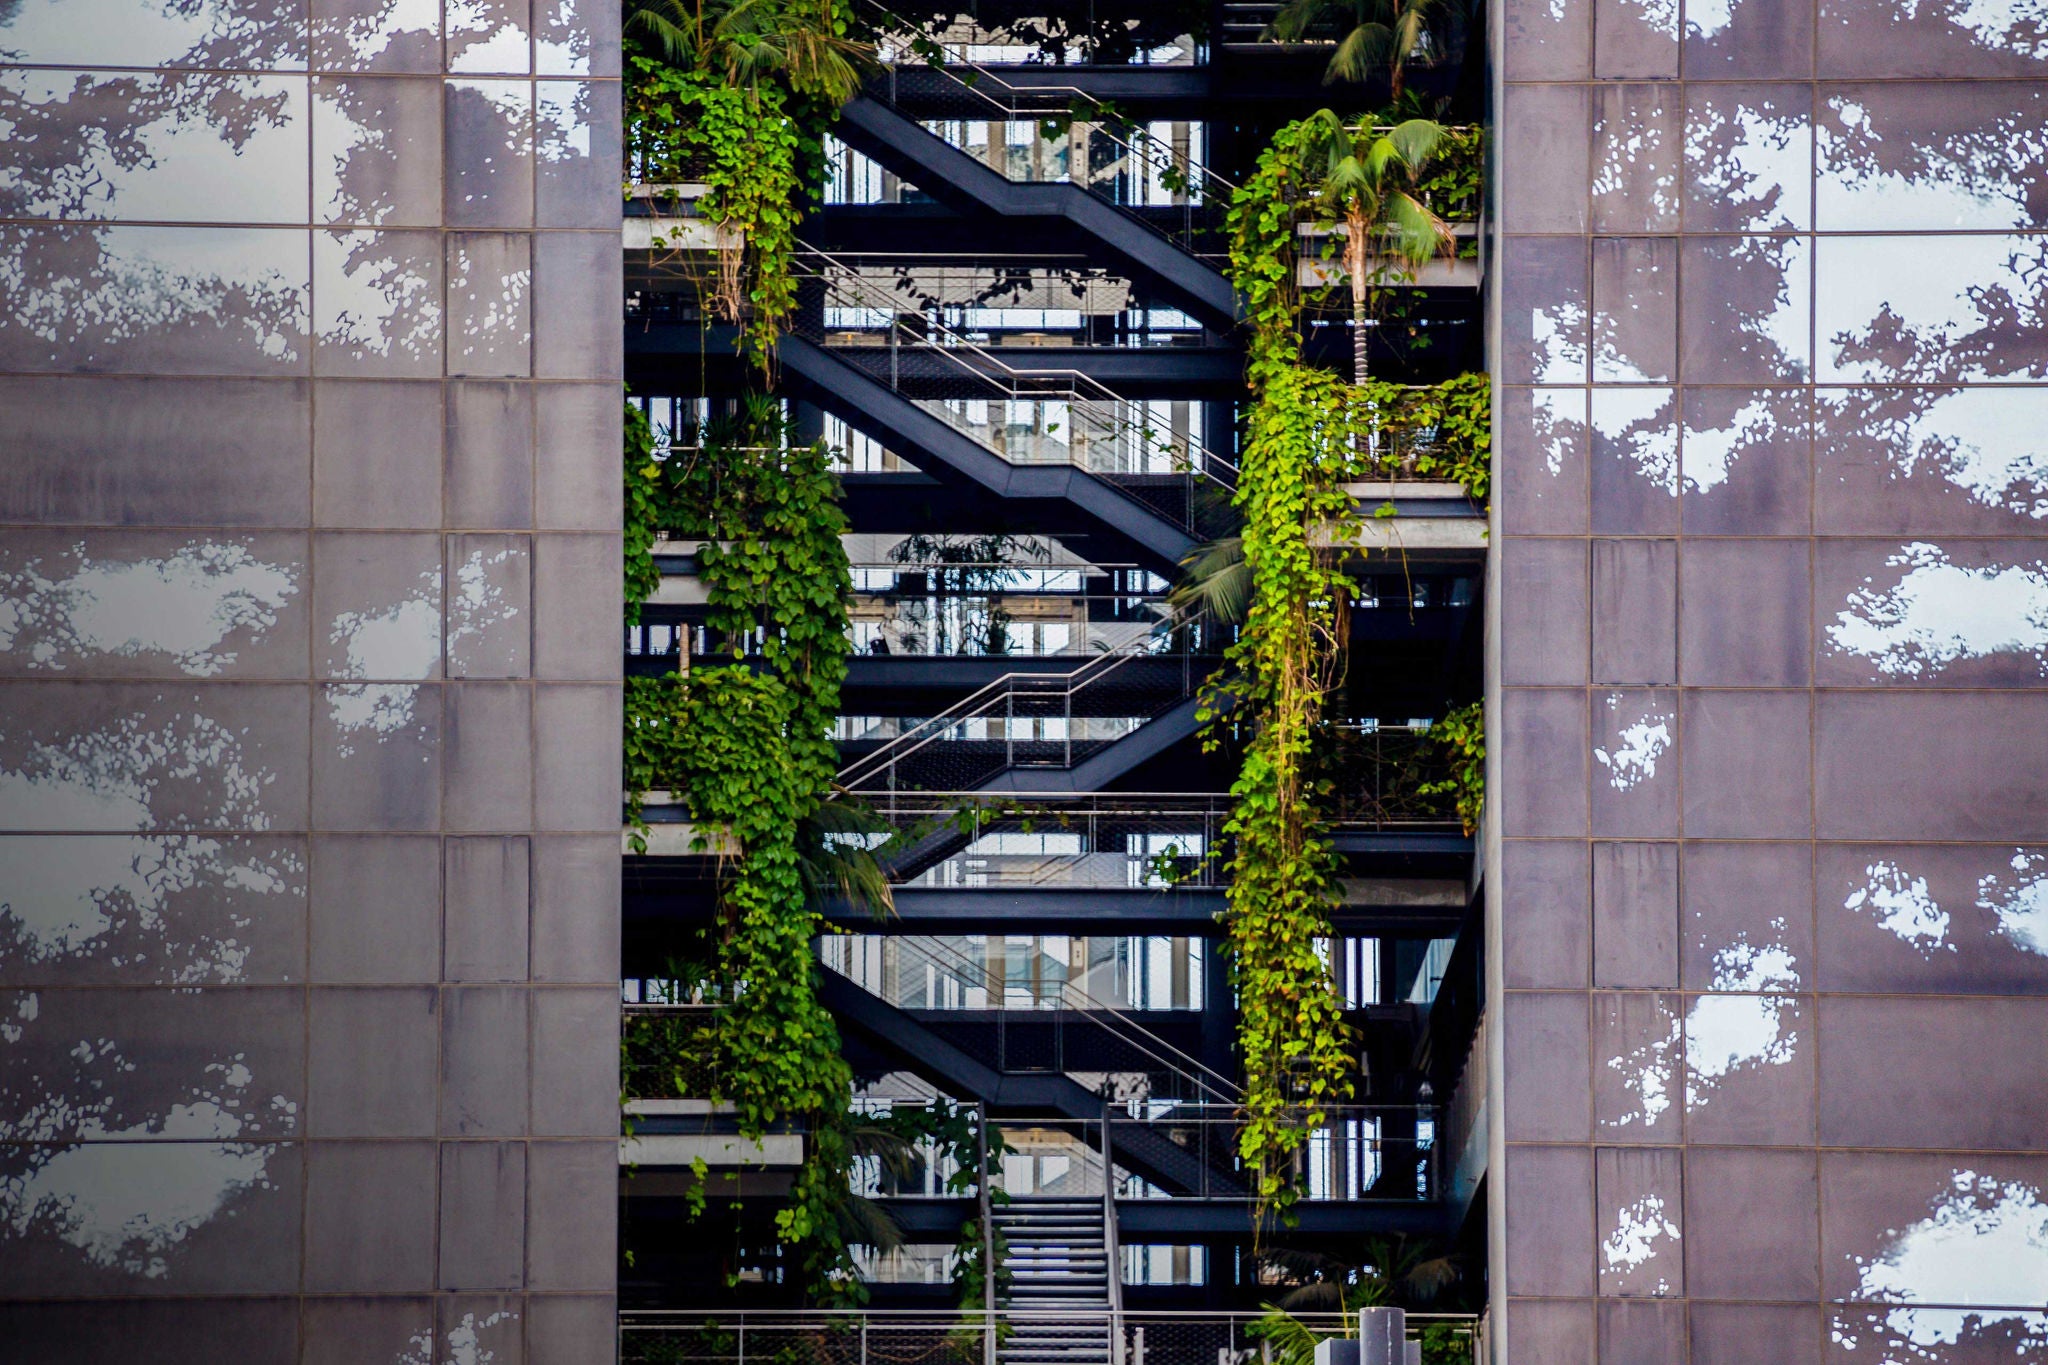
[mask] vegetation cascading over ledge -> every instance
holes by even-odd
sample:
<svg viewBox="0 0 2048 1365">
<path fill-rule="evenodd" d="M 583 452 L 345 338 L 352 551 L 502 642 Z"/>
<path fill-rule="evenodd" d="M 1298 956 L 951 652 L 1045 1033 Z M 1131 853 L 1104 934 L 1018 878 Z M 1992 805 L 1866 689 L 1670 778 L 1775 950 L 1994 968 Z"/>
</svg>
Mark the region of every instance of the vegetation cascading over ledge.
<svg viewBox="0 0 2048 1365">
<path fill-rule="evenodd" d="M 866 1298 L 851 1255 L 864 1229 L 847 1181 L 852 1159 L 851 1080 L 833 1019 L 819 1002 L 813 941 L 822 926 L 807 882 L 834 857 L 819 831 L 837 762 L 831 734 L 846 669 L 849 569 L 840 536 L 847 526 L 825 446 L 792 444 L 779 401 L 755 393 L 736 427 L 699 433 L 699 446 L 658 461 L 646 421 L 629 409 L 626 452 L 627 619 L 660 581 L 650 550 L 661 530 L 705 541 L 697 559 L 710 604 L 707 624 L 733 661 L 678 677 L 628 681 L 624 744 L 627 788 L 636 846 L 645 848 L 639 803 L 650 788 L 677 791 L 698 826 L 738 850 L 722 873 L 708 987 L 726 1004 L 693 1044 L 709 1054 L 716 1098 L 733 1103 L 746 1137 L 793 1119 L 806 1131 L 805 1162 L 775 1223 L 780 1240 L 799 1248 L 803 1280 L 817 1301 L 842 1304 Z M 771 388 L 776 337 L 795 304 L 795 228 L 824 171 L 824 130 L 858 89 L 867 51 L 851 38 L 848 0 L 633 0 L 628 4 L 626 125 L 630 176 L 647 185 L 704 184 L 697 211 L 719 230 L 713 311 L 741 329 L 742 348 Z"/>
<path fill-rule="evenodd" d="M 1333 119 L 1322 115 L 1281 129 L 1230 206 L 1231 277 L 1242 297 L 1249 329 L 1247 376 L 1252 395 L 1235 502 L 1244 519 L 1240 544 L 1250 588 L 1242 630 L 1228 657 L 1232 709 L 1249 730 L 1226 831 L 1234 841 L 1225 925 L 1240 1011 L 1239 1045 L 1247 1083 L 1239 1153 L 1255 1177 L 1261 1227 L 1269 1210 L 1286 1217 L 1299 1194 L 1292 1177 L 1293 1156 L 1325 1118 L 1327 1107 L 1352 1098 L 1355 1045 L 1326 958 L 1336 869 L 1312 762 L 1327 697 L 1340 678 L 1351 584 L 1342 567 L 1345 529 L 1358 524 L 1346 481 L 1391 475 L 1455 480 L 1483 504 L 1490 492 L 1490 381 L 1477 373 L 1422 389 L 1373 379 L 1353 384 L 1302 360 L 1298 227 L 1326 194 L 1312 165 Z M 1443 737 L 1464 761 L 1449 790 L 1468 826 L 1478 817 L 1477 714 L 1458 713 Z M 1476 196 L 1440 172 L 1413 187 L 1463 202 Z"/>
<path fill-rule="evenodd" d="M 691 1044 L 709 1055 L 716 1099 L 735 1105 L 742 1135 L 758 1138 L 780 1121 L 801 1120 L 806 1132 L 805 1162 L 776 1224 L 781 1239 L 800 1248 L 806 1282 L 821 1301 L 859 1300 L 864 1289 L 853 1270 L 846 1178 L 851 1159 L 847 1117 L 852 1082 L 832 1017 L 817 1000 L 814 939 L 822 927 L 804 873 L 837 764 L 830 735 L 846 670 L 845 606 L 852 582 L 841 536 L 846 526 L 827 447 L 791 443 L 775 400 L 756 397 L 738 426 L 705 434 L 697 448 L 654 461 L 644 417 L 628 408 L 626 466 L 629 520 L 706 542 L 699 556 L 710 605 L 707 626 L 732 651 L 732 662 L 665 677 L 628 680 L 624 738 L 626 784 L 634 808 L 647 790 L 666 787 L 682 796 L 704 843 L 722 836 L 736 851 L 722 875 L 708 986 L 725 1005 Z M 758 649 L 758 670 L 740 658 L 751 642 Z M 643 528 L 628 541 L 652 545 L 653 531 Z"/>
<path fill-rule="evenodd" d="M 1309 778 L 1311 745 L 1338 659 L 1346 589 L 1333 554 L 1317 548 L 1317 528 L 1346 521 L 1351 507 L 1342 487 L 1349 460 L 1349 422 L 1339 380 L 1302 363 L 1296 321 L 1296 228 L 1300 195 L 1301 124 L 1281 131 L 1230 208 L 1231 275 L 1244 300 L 1251 331 L 1248 376 L 1253 395 L 1235 502 L 1243 517 L 1242 547 L 1251 587 L 1245 619 L 1229 654 L 1233 708 L 1251 725 L 1225 830 L 1233 843 L 1225 927 L 1240 1011 L 1239 1042 L 1246 1083 L 1239 1151 L 1255 1182 L 1261 1225 L 1267 1209 L 1286 1211 L 1298 1196 L 1290 1161 L 1330 1106 L 1351 1096 L 1354 1047 L 1319 944 L 1329 938 L 1336 860 L 1318 815 Z"/>
<path fill-rule="evenodd" d="M 825 171 L 824 134 L 842 106 L 857 93 L 870 50 L 853 37 L 852 5 L 846 0 L 636 0 L 628 5 L 625 116 L 629 171 L 646 185 L 703 184 L 696 211 L 720 231 L 717 276 L 710 293 L 718 316 L 741 327 L 743 349 L 764 372 L 772 368 L 776 337 L 796 304 L 794 272 L 797 226 Z"/>
</svg>

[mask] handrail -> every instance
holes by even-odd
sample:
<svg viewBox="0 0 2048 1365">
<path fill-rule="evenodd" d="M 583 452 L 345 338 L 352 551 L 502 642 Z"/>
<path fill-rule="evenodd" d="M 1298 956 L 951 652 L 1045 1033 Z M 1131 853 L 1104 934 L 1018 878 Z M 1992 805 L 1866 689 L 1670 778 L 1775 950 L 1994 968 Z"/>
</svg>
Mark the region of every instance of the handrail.
<svg viewBox="0 0 2048 1365">
<path fill-rule="evenodd" d="M 1162 637 L 1158 630 L 1112 651 L 1094 656 L 1078 668 L 1061 675 L 1018 671 L 1004 673 L 934 717 L 928 718 L 876 750 L 841 769 L 836 778 L 837 785 L 851 790 L 881 767 L 891 767 L 942 738 L 947 731 L 975 715 L 987 703 L 1023 690 L 1042 696 L 1064 696 L 1069 699 L 1082 688 L 1138 657 L 1149 657 L 1154 652 L 1147 646 Z M 1162 622 L 1168 632 L 1185 627 L 1198 627 L 1204 617 L 1200 613 L 1179 622 Z"/>
<path fill-rule="evenodd" d="M 1233 1080 L 1155 1034 L 1114 1005 L 1102 1001 L 1071 981 L 1061 983 L 1061 1003 L 1064 1008 L 1070 994 L 1086 1004 L 1075 1007 L 1091 1014 L 1102 1014 L 1122 1025 L 1138 1038 L 1122 1035 L 1124 1040 L 1228 1106 L 1242 1101 L 1242 1089 Z M 946 943 L 944 936 L 921 936 L 917 938 L 930 956 L 944 956 L 944 965 L 971 972 L 978 964 Z M 1000 1006 L 993 1012 L 1008 1014 L 1007 1006 Z M 1172 1055 L 1162 1057 L 1153 1047 Z"/>
<path fill-rule="evenodd" d="M 990 93 L 989 87 L 999 87 L 1022 102 L 1036 95 L 1064 95 L 1068 102 L 1078 99 L 1095 103 L 1094 97 L 1078 86 L 1045 84 L 1026 91 L 1008 83 L 992 69 L 956 53 L 877 0 L 864 0 L 865 6 L 888 22 L 898 32 L 914 34 L 948 53 L 946 63 L 928 63 L 928 68 L 944 75 L 965 92 L 980 99 L 1005 115 L 1041 115 L 1054 110 L 1032 110 L 1007 105 Z M 1206 195 L 1208 181 L 1221 188 L 1226 204 L 1238 186 L 1205 165 L 1181 164 L 1168 152 L 1164 162 L 1180 174 L 1195 174 L 1204 178 Z M 1113 133 L 1105 132 L 1105 137 L 1155 168 L 1163 164 Z M 953 73 L 954 66 L 973 71 L 976 80 L 970 82 Z M 892 86 L 897 63 L 889 63 Z M 1132 218 L 1144 223 L 1142 215 L 1130 214 Z"/>
<path fill-rule="evenodd" d="M 1085 372 L 1067 368 L 1020 369 L 950 327 L 941 317 L 920 313 L 934 332 L 945 339 L 945 344 L 920 339 L 917 349 L 946 359 L 975 381 L 1003 386 L 1006 378 L 1013 394 L 1044 399 L 1046 392 L 1030 387 L 1035 384 L 1061 384 L 1083 401 L 1113 404 L 1131 403 Z M 823 262 L 837 272 L 830 275 L 813 267 L 807 273 L 828 286 L 857 296 L 857 301 L 894 319 L 904 312 L 904 301 L 874 287 L 861 276 L 858 266 L 799 241 L 798 263 Z M 1188 451 L 1188 468 L 1228 491 L 1234 484 L 1217 477 L 1212 467 L 1220 467 L 1234 476 L 1238 473 L 1236 464 L 1208 449 L 1192 432 L 1183 441 Z M 979 364 L 968 364 L 960 354 L 972 355 Z"/>
<path fill-rule="evenodd" d="M 1103 1198 L 1106 1279 L 1112 1329 L 1112 1365 L 1120 1365 L 1123 1334 L 1122 1311 L 1124 1306 L 1118 1226 L 1115 1202 L 1114 1162 L 1109 1099 L 1105 1096 L 1102 1117 L 1102 1160 L 1104 1169 Z"/>
</svg>

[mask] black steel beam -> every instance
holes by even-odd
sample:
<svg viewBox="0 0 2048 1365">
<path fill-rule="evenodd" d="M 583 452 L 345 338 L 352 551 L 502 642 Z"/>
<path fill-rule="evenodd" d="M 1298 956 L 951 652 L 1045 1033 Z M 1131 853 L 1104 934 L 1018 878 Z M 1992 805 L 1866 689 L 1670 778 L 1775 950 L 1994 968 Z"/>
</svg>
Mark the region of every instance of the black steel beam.
<svg viewBox="0 0 2048 1365">
<path fill-rule="evenodd" d="M 848 659 L 849 671 L 843 690 L 873 689 L 893 695 L 920 690 L 946 691 L 978 689 L 1007 675 L 1023 673 L 1069 674 L 1086 659 L 1070 655 L 1025 656 L 1007 655 L 961 656 L 857 655 Z M 1184 677 L 1180 656 L 1148 656 L 1133 659 L 1119 667 L 1119 681 L 1132 691 L 1149 687 L 1180 689 Z M 1214 656 L 1197 656 L 1193 665 L 1198 678 L 1213 670 L 1218 661 Z M 848 705 L 845 710 L 857 713 L 859 709 Z"/>
<path fill-rule="evenodd" d="M 1187 312 L 1215 326 L 1228 327 L 1236 323 L 1236 297 L 1231 285 L 1213 267 L 1180 249 L 1174 242 L 1107 202 L 1070 183 L 1015 183 L 879 100 L 863 96 L 846 105 L 834 130 L 840 139 L 956 212 L 1062 220 L 1087 233 L 1119 268 Z"/>
<path fill-rule="evenodd" d="M 843 904 L 826 907 L 826 919 L 845 930 L 865 933 L 915 935 L 970 933 L 1158 934 L 1216 936 L 1226 894 L 1218 888 L 1133 889 L 1073 888 L 945 888 L 908 886 L 894 889 L 895 914 L 879 919 L 864 908 Z M 708 923 L 713 911 L 709 866 L 701 866 L 670 881 L 630 878 L 624 897 L 624 917 L 629 926 Z M 1453 936 L 1464 916 L 1464 907 L 1365 903 L 1336 905 L 1331 911 L 1333 927 L 1347 934 L 1432 938 Z M 667 860 L 629 859 L 639 865 Z"/>
<path fill-rule="evenodd" d="M 1189 532 L 1162 517 L 1092 473 L 1070 465 L 1044 466 L 1013 465 L 824 347 L 786 334 L 778 345 L 786 385 L 797 394 L 845 419 L 933 477 L 957 480 L 990 494 L 1027 503 L 1062 504 L 1092 523 L 1106 541 L 1128 547 L 1128 559 L 1171 575 L 1198 543 Z"/>
<path fill-rule="evenodd" d="M 1229 346 L 1005 346 L 999 341 L 979 348 L 1014 371 L 1070 370 L 1094 380 L 1126 400 L 1245 398 L 1243 354 Z M 708 356 L 721 372 L 732 366 L 717 350 L 723 340 L 688 322 L 655 321 L 628 327 L 626 337 L 628 378 L 640 392 L 667 393 L 676 385 L 662 378 L 663 371 L 682 364 L 692 385 L 701 388 L 699 356 Z M 894 389 L 912 398 L 955 397 L 962 374 L 956 361 L 936 362 L 912 349 L 898 355 Z M 833 347 L 833 355 L 863 373 L 890 364 L 887 348 Z"/>
<path fill-rule="evenodd" d="M 896 1055 L 901 1065 L 956 1097 L 983 1101 L 998 1117 L 1005 1111 L 1051 1115 L 1080 1123 L 1098 1122 L 1108 1113 L 1105 1100 L 1062 1073 L 1020 1073 L 998 1071 L 937 1034 L 906 1013 L 869 992 L 830 968 L 819 968 L 819 998 L 843 1030 L 852 1028 Z M 1157 1133 L 1133 1132 L 1115 1145 L 1121 1164 L 1169 1190 L 1229 1188 L 1237 1182 L 1230 1170 L 1217 1168 Z"/>
</svg>

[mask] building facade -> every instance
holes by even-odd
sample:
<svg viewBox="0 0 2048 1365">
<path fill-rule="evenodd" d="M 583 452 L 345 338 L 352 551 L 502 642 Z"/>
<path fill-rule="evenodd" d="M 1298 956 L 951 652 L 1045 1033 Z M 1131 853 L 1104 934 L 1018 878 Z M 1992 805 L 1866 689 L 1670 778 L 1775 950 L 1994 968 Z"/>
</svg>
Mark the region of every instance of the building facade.
<svg viewBox="0 0 2048 1365">
<path fill-rule="evenodd" d="M 1506 4 L 1496 14 L 1499 450 L 1492 654 L 1494 837 L 1494 1302 L 1501 1358 L 1514 1361 L 1953 1361 L 2028 1357 L 2048 1348 L 2040 1043 L 2044 1029 L 2042 663 L 2039 617 L 2042 395 L 2041 14 L 2029 7 L 1741 0 L 1716 6 Z"/>
<path fill-rule="evenodd" d="M 658 546 L 663 582 L 619 652 L 621 378 L 670 436 L 727 413 L 749 380 L 675 259 L 717 248 L 658 192 L 621 215 L 621 13 L 611 0 L 17 0 L 0 8 L 0 1339 L 25 1360 L 606 1361 L 661 1309 L 782 1310 L 800 1293 L 772 1229 L 805 1135 L 740 1143 L 716 1106 L 626 1088 L 632 1132 L 620 1148 L 620 1026 L 664 1024 L 679 943 L 711 919 L 719 873 L 676 804 L 649 806 L 648 849 L 621 858 L 620 683 L 714 654 L 691 543 Z M 1300 1221 L 1263 1245 L 1342 1269 L 1394 1234 L 1458 1255 L 1492 1361 L 1515 1365 L 1962 1364 L 2048 1355 L 2048 552 L 2047 14 L 2036 0 L 1499 0 L 1412 78 L 1452 121 L 1485 122 L 1493 161 L 1477 246 L 1402 291 L 1371 351 L 1376 374 L 1423 386 L 1481 366 L 1494 377 L 1492 509 L 1440 490 L 1359 487 L 1385 538 L 1355 562 L 1354 676 L 1333 709 L 1341 886 L 1330 960 L 1361 1047 L 1355 1101 L 1304 1151 Z M 1233 1153 L 1236 1004 L 1217 942 L 1229 758 L 1202 749 L 1198 698 L 1231 629 L 1222 619 L 1164 629 L 1168 582 L 1223 529 L 1246 390 L 1217 212 L 1279 124 L 1346 97 L 1319 84 L 1328 46 L 1262 42 L 1277 6 L 1210 4 L 1061 40 L 1016 37 L 1017 5 L 950 32 L 952 71 L 903 60 L 842 113 L 824 205 L 805 219 L 776 383 L 797 431 L 840 449 L 854 583 L 840 778 L 914 839 L 893 859 L 894 919 L 836 908 L 819 978 L 870 1115 L 945 1099 L 1004 1137 L 1006 1362 L 1191 1362 L 1258 1349 L 1242 1325 L 1273 1292 Z M 962 1226 L 994 1214 L 933 1158 L 912 1177 L 859 1173 L 906 1243 L 861 1260 L 880 1307 L 954 1313 Z M 1430 723 L 1484 691 L 1490 800 L 1479 836 L 1400 790 Z M 737 1151 L 728 1237 L 703 1231 L 704 1156 Z M 1348 317 L 1318 317 L 1309 354 L 1342 370 Z"/>
<path fill-rule="evenodd" d="M 616 1111 L 618 657 L 602 621 L 618 600 L 618 7 L 603 3 L 286 3 L 281 0 L 29 2 L 0 10 L 0 109 L 10 165 L 0 192 L 0 595 L 0 980 L 0 1335 L 20 1360 L 589 1361 L 611 1352 Z"/>
</svg>

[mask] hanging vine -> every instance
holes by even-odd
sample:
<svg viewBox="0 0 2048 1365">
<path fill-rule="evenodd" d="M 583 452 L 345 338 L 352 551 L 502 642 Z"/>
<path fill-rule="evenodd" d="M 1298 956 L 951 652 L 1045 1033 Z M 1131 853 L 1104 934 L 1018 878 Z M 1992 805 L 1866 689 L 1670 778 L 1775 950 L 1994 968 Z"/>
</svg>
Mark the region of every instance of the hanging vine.
<svg viewBox="0 0 2048 1365">
<path fill-rule="evenodd" d="M 627 624 L 638 623 L 642 606 L 660 586 L 660 573 L 651 551 L 659 536 L 662 516 L 661 464 L 657 458 L 655 438 L 644 411 L 628 401 L 624 411 L 623 471 L 624 613 Z"/>
<path fill-rule="evenodd" d="M 873 49 L 854 39 L 850 0 L 642 0 L 629 6 L 627 34 L 642 49 L 628 53 L 627 134 L 631 171 L 644 183 L 702 183 L 696 212 L 717 229 L 716 277 L 710 294 L 718 317 L 740 328 L 743 351 L 764 371 L 771 369 L 776 340 L 795 306 L 795 228 L 824 178 L 824 134 L 842 106 L 856 94 Z"/>
<path fill-rule="evenodd" d="M 801 1120 L 807 1135 L 804 1163 L 775 1225 L 782 1240 L 797 1248 L 814 1299 L 839 1304 L 865 1297 L 850 1254 L 862 1223 L 849 1211 L 846 1177 L 853 1153 L 848 1116 L 852 1080 L 831 1014 L 818 1002 L 813 941 L 823 927 L 805 873 L 819 811 L 837 767 L 830 735 L 846 670 L 845 604 L 852 585 L 841 536 L 846 524 L 826 447 L 792 444 L 778 404 L 763 398 L 749 403 L 739 419 L 695 434 L 696 444 L 658 463 L 646 495 L 661 529 L 705 541 L 699 557 L 710 603 L 707 625 L 734 662 L 663 678 L 628 680 L 624 743 L 627 792 L 634 817 L 646 790 L 665 787 L 682 794 L 707 850 L 714 839 L 732 854 L 720 887 L 711 988 L 726 1005 L 698 1044 L 712 1054 L 716 1099 L 733 1104 L 743 1136 L 758 1137 L 780 1122 Z"/>
<path fill-rule="evenodd" d="M 1485 793 L 1484 763 L 1486 755 L 1483 706 L 1476 701 L 1451 711 L 1429 728 L 1428 737 L 1448 753 L 1452 763 L 1450 775 L 1441 781 L 1424 783 L 1418 790 L 1419 796 L 1450 795 L 1465 834 L 1475 833 L 1484 807 Z"/>
<path fill-rule="evenodd" d="M 1249 728 L 1227 831 L 1234 841 L 1225 928 L 1240 1005 L 1239 1044 L 1247 1082 L 1239 1152 L 1256 1179 L 1260 1228 L 1272 1212 L 1291 1219 L 1293 1157 L 1332 1106 L 1352 1096 L 1355 1048 L 1326 959 L 1337 864 L 1321 809 L 1329 794 L 1315 776 L 1314 745 L 1342 667 L 1351 583 L 1341 564 L 1358 517 L 1345 480 L 1389 473 L 1456 479 L 1484 501 L 1490 479 L 1490 386 L 1485 375 L 1468 375 L 1428 389 L 1371 381 L 1355 385 L 1302 360 L 1298 225 L 1314 215 L 1321 185 L 1312 165 L 1328 130 L 1307 119 L 1281 129 L 1232 203 L 1229 215 L 1231 270 L 1249 325 L 1247 376 L 1252 395 L 1235 504 L 1244 517 L 1240 552 L 1249 589 L 1239 638 L 1228 654 L 1233 719 Z M 1460 814 L 1472 802 L 1469 761 L 1458 771 Z M 1467 731 L 1459 719 L 1442 736 L 1454 745 Z M 1457 184 L 1434 187 L 1454 199 L 1464 192 Z"/>
<path fill-rule="evenodd" d="M 1291 1160 L 1331 1105 L 1350 1097 L 1353 1048 L 1325 959 L 1336 865 L 1309 778 L 1310 745 L 1339 661 L 1348 590 L 1332 547 L 1318 543 L 1320 528 L 1343 523 L 1350 508 L 1342 484 L 1350 447 L 1342 383 L 1301 363 L 1295 304 L 1300 125 L 1282 131 L 1230 208 L 1231 266 L 1251 324 L 1248 376 L 1254 394 L 1235 501 L 1243 516 L 1242 551 L 1252 590 L 1239 637 L 1229 651 L 1232 703 L 1250 727 L 1226 832 L 1234 841 L 1225 928 L 1240 1008 L 1239 1043 L 1246 1079 L 1240 1154 L 1254 1176 L 1260 1227 L 1270 1211 L 1287 1216 L 1297 1195 Z"/>
</svg>

